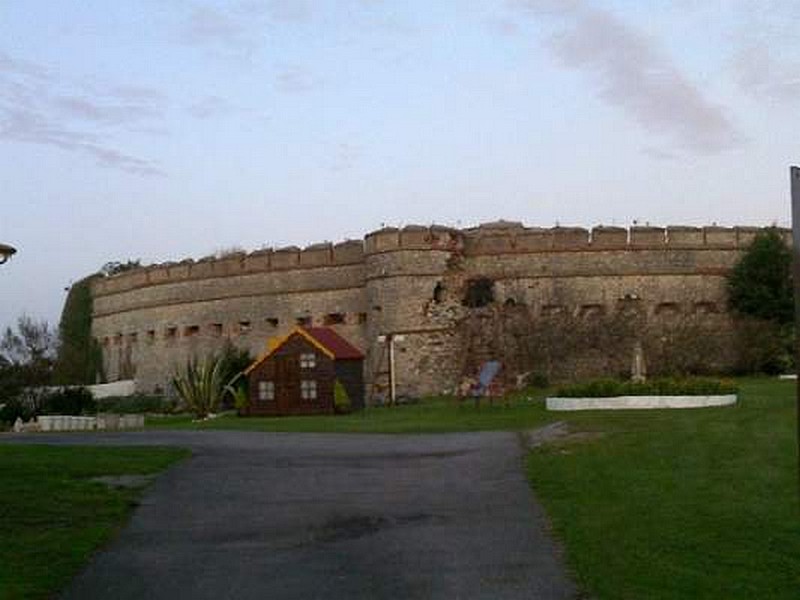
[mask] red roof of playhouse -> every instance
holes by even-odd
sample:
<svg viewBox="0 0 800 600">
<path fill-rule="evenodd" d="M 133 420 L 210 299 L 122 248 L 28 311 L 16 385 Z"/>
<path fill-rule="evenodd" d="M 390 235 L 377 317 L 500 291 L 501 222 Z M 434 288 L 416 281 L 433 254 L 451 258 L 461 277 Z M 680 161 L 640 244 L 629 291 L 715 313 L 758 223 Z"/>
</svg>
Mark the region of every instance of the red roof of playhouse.
<svg viewBox="0 0 800 600">
<path fill-rule="evenodd" d="M 293 336 L 298 333 L 330 358 L 334 360 L 363 359 L 364 355 L 361 351 L 338 334 L 335 330 L 325 327 L 296 327 L 282 338 L 264 354 L 255 360 L 243 373 L 247 374 L 271 356 Z"/>
<path fill-rule="evenodd" d="M 333 354 L 333 358 L 337 360 L 342 359 L 363 359 L 364 355 L 360 350 L 351 344 L 334 330 L 327 327 L 309 327 L 303 329 L 321 345 L 328 349 Z"/>
</svg>

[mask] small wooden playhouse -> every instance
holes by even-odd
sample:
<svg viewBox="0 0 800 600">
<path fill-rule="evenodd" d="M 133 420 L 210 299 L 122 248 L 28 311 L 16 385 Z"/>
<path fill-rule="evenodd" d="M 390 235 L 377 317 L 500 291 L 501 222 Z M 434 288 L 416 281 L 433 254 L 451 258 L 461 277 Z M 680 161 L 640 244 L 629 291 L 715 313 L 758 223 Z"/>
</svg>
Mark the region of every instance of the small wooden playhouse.
<svg viewBox="0 0 800 600">
<path fill-rule="evenodd" d="M 331 414 L 335 411 L 334 390 L 337 380 L 344 386 L 353 409 L 364 408 L 363 353 L 332 329 L 325 327 L 297 327 L 271 347 L 269 351 L 244 370 L 248 380 L 249 403 L 245 413 L 249 415 L 290 415 Z"/>
</svg>

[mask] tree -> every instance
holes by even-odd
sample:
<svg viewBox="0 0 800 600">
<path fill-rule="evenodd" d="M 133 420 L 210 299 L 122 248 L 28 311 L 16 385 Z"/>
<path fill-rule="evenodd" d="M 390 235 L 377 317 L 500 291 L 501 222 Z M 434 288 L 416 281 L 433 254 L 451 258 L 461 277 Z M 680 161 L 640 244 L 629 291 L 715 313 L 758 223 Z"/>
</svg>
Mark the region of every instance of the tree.
<svg viewBox="0 0 800 600">
<path fill-rule="evenodd" d="M 792 282 L 792 254 L 777 229 L 773 227 L 758 233 L 752 243 L 742 255 L 729 276 L 728 281 L 729 304 L 731 309 L 740 314 L 783 325 L 792 323 L 794 319 L 794 306 Z"/>
<path fill-rule="evenodd" d="M 46 321 L 36 321 L 25 315 L 18 319 L 16 328 L 7 327 L 0 338 L 0 404 L 13 404 L 19 408 L 7 413 L 1 420 L 6 420 L 11 412 L 25 414 L 27 418 L 38 410 L 42 395 L 40 388 L 51 383 L 54 360 L 56 352 L 56 337 Z"/>
</svg>

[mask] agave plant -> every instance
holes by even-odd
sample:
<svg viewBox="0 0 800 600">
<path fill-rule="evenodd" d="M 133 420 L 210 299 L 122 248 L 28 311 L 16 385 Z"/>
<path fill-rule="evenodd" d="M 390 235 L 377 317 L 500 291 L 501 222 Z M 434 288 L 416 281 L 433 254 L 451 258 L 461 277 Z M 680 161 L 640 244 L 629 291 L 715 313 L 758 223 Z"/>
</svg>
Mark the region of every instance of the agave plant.
<svg viewBox="0 0 800 600">
<path fill-rule="evenodd" d="M 184 371 L 175 374 L 172 378 L 172 383 L 179 397 L 183 402 L 194 414 L 197 419 L 204 419 L 217 410 L 225 393 L 226 381 L 226 365 L 222 357 L 213 356 L 202 360 L 190 359 L 187 363 Z"/>
</svg>

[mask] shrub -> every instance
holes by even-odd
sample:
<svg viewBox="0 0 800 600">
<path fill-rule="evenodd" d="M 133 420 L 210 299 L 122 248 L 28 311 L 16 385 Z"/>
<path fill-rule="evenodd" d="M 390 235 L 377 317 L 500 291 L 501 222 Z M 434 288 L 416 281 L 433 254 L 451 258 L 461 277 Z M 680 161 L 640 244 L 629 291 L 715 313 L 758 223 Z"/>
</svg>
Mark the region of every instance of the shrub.
<svg viewBox="0 0 800 600">
<path fill-rule="evenodd" d="M 657 395 L 665 396 L 690 395 L 724 395 L 736 393 L 738 388 L 733 382 L 704 378 L 689 378 L 685 379 L 663 378 L 639 383 L 609 379 L 601 379 L 586 383 L 576 384 L 561 387 L 556 390 L 555 396 L 562 397 L 605 397 L 628 396 Z"/>
<path fill-rule="evenodd" d="M 530 373 L 525 379 L 524 384 L 527 387 L 531 387 L 537 389 L 543 389 L 549 387 L 549 380 L 548 376 L 544 373 L 540 372 Z"/>
<path fill-rule="evenodd" d="M 7 426 L 13 425 L 19 417 L 24 421 L 28 421 L 35 416 L 35 412 L 32 407 L 18 398 L 12 398 L 0 404 L 0 424 Z"/>
<path fill-rule="evenodd" d="M 42 403 L 41 414 L 75 415 L 88 414 L 95 414 L 97 410 L 97 405 L 90 391 L 83 387 L 68 387 L 46 395 Z"/>
<path fill-rule="evenodd" d="M 226 363 L 223 357 L 213 356 L 205 360 L 199 361 L 192 359 L 188 361 L 184 370 L 175 374 L 171 380 L 178 396 L 185 406 L 194 414 L 197 419 L 202 419 L 217 411 L 219 407 L 226 388 Z"/>
<path fill-rule="evenodd" d="M 345 388 L 341 382 L 337 380 L 334 387 L 334 404 L 335 412 L 341 414 L 350 412 L 352 407 L 349 396 Z"/>
<path fill-rule="evenodd" d="M 104 412 L 124 414 L 153 413 L 164 413 L 171 412 L 172 406 L 170 402 L 162 396 L 156 395 L 135 394 L 130 396 L 111 396 L 97 400 L 98 412 Z"/>
</svg>

